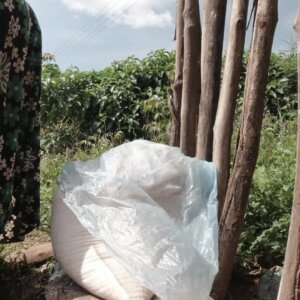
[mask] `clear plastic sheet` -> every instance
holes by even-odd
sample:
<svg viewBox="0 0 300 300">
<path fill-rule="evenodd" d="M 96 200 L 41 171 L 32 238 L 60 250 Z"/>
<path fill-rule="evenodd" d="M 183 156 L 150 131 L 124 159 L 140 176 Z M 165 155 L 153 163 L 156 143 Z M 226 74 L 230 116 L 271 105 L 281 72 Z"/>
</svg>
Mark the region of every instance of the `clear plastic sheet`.
<svg viewBox="0 0 300 300">
<path fill-rule="evenodd" d="M 94 160 L 85 162 L 71 162 L 65 166 L 59 180 L 60 188 L 63 194 L 63 200 L 75 214 L 83 226 L 95 237 L 104 241 L 111 253 L 126 269 L 134 277 L 163 300 L 207 300 L 218 268 L 218 241 L 216 168 L 213 164 L 183 155 L 178 148 L 139 140 L 116 147 Z"/>
</svg>

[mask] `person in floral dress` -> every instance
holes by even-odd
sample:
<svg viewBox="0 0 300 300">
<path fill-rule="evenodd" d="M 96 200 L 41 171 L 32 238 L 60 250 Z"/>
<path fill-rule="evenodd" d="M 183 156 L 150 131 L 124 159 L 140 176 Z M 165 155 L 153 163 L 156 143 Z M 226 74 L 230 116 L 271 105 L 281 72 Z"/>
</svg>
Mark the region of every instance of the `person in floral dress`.
<svg viewBox="0 0 300 300">
<path fill-rule="evenodd" d="M 40 123 L 40 110 L 39 101 L 41 89 L 41 31 L 36 16 L 25 0 L 0 0 L 0 243 L 6 243 L 22 241 L 25 235 L 39 225 L 39 209 L 40 195 L 39 173 L 40 155 L 39 151 Z"/>
</svg>

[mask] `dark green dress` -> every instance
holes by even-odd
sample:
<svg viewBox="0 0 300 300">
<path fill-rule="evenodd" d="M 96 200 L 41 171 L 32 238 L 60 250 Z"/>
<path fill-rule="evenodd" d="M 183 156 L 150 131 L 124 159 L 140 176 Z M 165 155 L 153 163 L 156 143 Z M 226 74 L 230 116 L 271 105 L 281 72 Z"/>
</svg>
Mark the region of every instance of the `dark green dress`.
<svg viewBox="0 0 300 300">
<path fill-rule="evenodd" d="M 41 81 L 41 31 L 34 12 L 24 0 L 0 0 L 0 243 L 16 242 L 24 239 L 24 235 L 39 225 L 39 164 L 40 160 L 39 147 L 40 117 L 40 108 L 39 104 Z"/>
</svg>

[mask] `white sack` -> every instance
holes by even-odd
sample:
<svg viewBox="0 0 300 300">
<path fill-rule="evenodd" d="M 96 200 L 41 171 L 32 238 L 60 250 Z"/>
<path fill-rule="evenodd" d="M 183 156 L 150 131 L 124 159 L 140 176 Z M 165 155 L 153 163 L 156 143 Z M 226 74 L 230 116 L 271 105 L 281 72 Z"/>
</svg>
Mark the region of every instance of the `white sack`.
<svg viewBox="0 0 300 300">
<path fill-rule="evenodd" d="M 103 241 L 111 253 L 133 277 L 163 300 L 207 300 L 209 295 L 214 278 L 218 270 L 218 242 L 216 169 L 213 164 L 184 156 L 179 149 L 146 141 L 139 140 L 116 147 L 94 160 L 86 162 L 73 162 L 65 166 L 60 177 L 60 187 L 63 200 L 75 214 L 80 222 L 94 238 Z"/>
<path fill-rule="evenodd" d="M 60 189 L 58 189 L 54 195 L 53 199 L 51 225 L 51 236 L 55 257 L 60 263 L 64 271 L 71 279 L 90 293 L 102 299 L 115 300 L 149 300 L 153 298 L 153 293 L 145 288 L 134 279 L 114 257 L 110 254 L 102 241 L 94 237 L 84 228 L 70 209 L 63 201 Z"/>
</svg>

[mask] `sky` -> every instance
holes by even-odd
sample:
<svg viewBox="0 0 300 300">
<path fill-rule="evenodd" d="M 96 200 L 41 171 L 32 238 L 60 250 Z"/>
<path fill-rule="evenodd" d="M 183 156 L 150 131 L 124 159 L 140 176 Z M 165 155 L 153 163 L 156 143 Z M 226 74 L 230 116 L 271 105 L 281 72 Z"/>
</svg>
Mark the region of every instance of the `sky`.
<svg viewBox="0 0 300 300">
<path fill-rule="evenodd" d="M 176 0 L 27 0 L 34 10 L 38 18 L 43 34 L 43 53 L 48 52 L 55 55 L 56 62 L 63 70 L 72 65 L 77 67 L 81 70 L 100 70 L 109 65 L 115 60 L 124 59 L 130 55 L 134 55 L 141 58 L 151 51 L 163 48 L 171 50 L 175 48 L 174 40 Z M 285 51 L 291 48 L 291 41 L 296 40 L 293 26 L 296 16 L 297 0 L 279 0 L 279 17 L 273 45 L 273 51 Z M 230 9 L 232 0 L 228 0 L 228 6 L 225 30 L 224 50 L 226 50 L 228 30 L 228 26 L 230 19 Z M 249 30 L 246 41 L 247 47 L 251 35 Z M 203 0 L 200 0 L 200 7 L 203 8 Z M 250 0 L 250 7 L 253 1 Z"/>
</svg>

